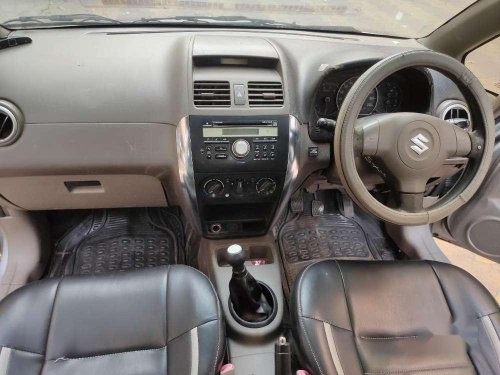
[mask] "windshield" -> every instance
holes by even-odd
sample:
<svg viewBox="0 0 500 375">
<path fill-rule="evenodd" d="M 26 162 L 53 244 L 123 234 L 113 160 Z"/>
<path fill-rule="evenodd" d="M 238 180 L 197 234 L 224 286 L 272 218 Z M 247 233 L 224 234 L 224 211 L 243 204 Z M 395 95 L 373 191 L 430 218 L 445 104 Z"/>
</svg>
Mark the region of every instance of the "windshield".
<svg viewBox="0 0 500 375">
<path fill-rule="evenodd" d="M 370 33 L 412 38 L 425 36 L 474 2 L 474 0 L 300 0 L 293 1 L 288 0 L 1 0 L 0 5 L 0 24 L 11 29 L 109 24 L 136 25 L 144 24 L 187 25 L 191 24 L 251 27 L 271 27 L 290 29 L 304 29 Z"/>
</svg>

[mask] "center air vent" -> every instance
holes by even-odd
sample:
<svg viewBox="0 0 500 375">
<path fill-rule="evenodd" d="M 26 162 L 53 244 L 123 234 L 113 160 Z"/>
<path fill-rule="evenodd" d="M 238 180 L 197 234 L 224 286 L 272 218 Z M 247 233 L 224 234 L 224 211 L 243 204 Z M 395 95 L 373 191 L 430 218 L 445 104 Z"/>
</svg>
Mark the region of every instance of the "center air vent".
<svg viewBox="0 0 500 375">
<path fill-rule="evenodd" d="M 248 101 L 250 107 L 278 107 L 283 106 L 284 100 L 282 82 L 248 82 Z"/>
<path fill-rule="evenodd" d="M 16 118 L 10 109 L 0 105 L 0 146 L 4 146 L 9 144 L 13 142 L 16 138 L 19 132 L 19 125 Z"/>
<path fill-rule="evenodd" d="M 194 81 L 194 102 L 195 106 L 200 107 L 228 107 L 231 105 L 230 88 L 229 82 L 219 81 Z"/>
<path fill-rule="evenodd" d="M 460 127 L 464 129 L 469 129 L 471 124 L 470 112 L 469 111 L 465 104 L 459 101 L 448 101 L 441 104 L 438 109 L 441 119 L 451 123 Z"/>
</svg>

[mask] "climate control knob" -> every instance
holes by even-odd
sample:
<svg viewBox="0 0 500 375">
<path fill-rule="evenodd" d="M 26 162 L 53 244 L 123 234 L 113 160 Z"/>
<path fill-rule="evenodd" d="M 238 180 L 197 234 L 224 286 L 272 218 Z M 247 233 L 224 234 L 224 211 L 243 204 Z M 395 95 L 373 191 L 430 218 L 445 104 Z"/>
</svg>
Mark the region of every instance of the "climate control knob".
<svg viewBox="0 0 500 375">
<path fill-rule="evenodd" d="M 275 181 L 271 178 L 262 178 L 257 182 L 256 187 L 257 193 L 262 196 L 269 196 L 273 194 L 276 190 L 277 185 Z"/>
<path fill-rule="evenodd" d="M 240 159 L 245 157 L 250 153 L 251 147 L 249 143 L 249 142 L 244 139 L 238 139 L 232 143 L 232 152 L 235 157 Z"/>
<path fill-rule="evenodd" d="M 224 185 L 221 180 L 215 179 L 211 179 L 204 183 L 204 189 L 205 193 L 211 197 L 217 197 L 222 195 L 224 191 Z"/>
</svg>

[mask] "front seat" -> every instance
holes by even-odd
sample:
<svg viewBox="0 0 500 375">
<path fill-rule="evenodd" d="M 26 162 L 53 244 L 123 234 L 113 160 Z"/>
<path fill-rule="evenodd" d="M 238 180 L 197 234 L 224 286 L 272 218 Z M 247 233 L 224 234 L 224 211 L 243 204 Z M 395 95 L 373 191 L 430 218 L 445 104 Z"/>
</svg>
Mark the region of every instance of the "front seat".
<svg viewBox="0 0 500 375">
<path fill-rule="evenodd" d="M 292 313 L 294 336 L 304 365 L 312 374 L 369 375 L 397 374 L 408 375 L 438 374 L 455 375 L 475 374 L 486 375 L 500 374 L 500 314 L 498 304 L 483 286 L 466 272 L 449 264 L 422 261 L 374 262 L 336 261 L 329 260 L 316 263 L 306 268 L 296 281 L 292 297 Z"/>
<path fill-rule="evenodd" d="M 195 269 L 184 266 L 169 266 L 95 276 L 73 276 L 57 279 L 47 279 L 30 284 L 14 292 L 5 298 L 0 305 L 0 375 L 58 374 L 85 375 L 105 375 L 215 374 L 221 362 L 224 349 L 224 331 L 219 301 L 211 283 L 206 277 Z"/>
</svg>

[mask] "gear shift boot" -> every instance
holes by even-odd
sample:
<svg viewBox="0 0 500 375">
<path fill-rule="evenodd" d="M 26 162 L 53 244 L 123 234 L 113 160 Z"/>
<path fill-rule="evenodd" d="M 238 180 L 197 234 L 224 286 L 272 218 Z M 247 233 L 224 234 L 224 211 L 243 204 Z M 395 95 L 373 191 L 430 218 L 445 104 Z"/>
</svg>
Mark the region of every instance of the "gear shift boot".
<svg viewBox="0 0 500 375">
<path fill-rule="evenodd" d="M 236 244 L 228 247 L 226 255 L 228 264 L 232 265 L 232 277 L 229 284 L 230 294 L 230 309 L 239 319 L 250 324 L 266 322 L 273 314 L 274 310 L 275 300 L 274 293 L 264 284 L 259 282 L 249 273 L 244 264 L 245 260 L 245 254 L 241 246 Z"/>
</svg>

